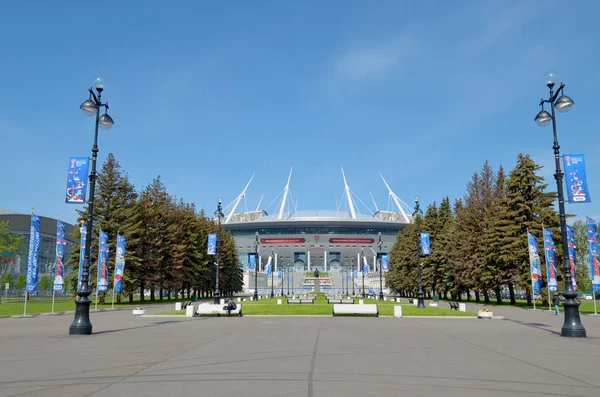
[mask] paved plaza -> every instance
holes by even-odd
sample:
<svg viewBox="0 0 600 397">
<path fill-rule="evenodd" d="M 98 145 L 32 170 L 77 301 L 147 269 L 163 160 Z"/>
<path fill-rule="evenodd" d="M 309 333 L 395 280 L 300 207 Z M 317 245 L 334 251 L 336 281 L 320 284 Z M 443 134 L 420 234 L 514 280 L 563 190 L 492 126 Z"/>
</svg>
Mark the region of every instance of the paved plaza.
<svg viewBox="0 0 600 397">
<path fill-rule="evenodd" d="M 247 317 L 186 319 L 135 317 L 128 311 L 92 313 L 95 335 L 70 337 L 67 330 L 73 315 L 43 316 L 28 319 L 0 318 L 0 396 L 42 396 L 46 397 L 105 396 L 285 396 L 512 396 L 535 395 L 564 396 L 600 396 L 600 319 L 585 316 L 583 320 L 588 332 L 588 339 L 568 339 L 558 336 L 563 319 L 541 311 L 535 312 L 512 308 L 497 309 L 506 320 L 297 317 Z"/>
</svg>

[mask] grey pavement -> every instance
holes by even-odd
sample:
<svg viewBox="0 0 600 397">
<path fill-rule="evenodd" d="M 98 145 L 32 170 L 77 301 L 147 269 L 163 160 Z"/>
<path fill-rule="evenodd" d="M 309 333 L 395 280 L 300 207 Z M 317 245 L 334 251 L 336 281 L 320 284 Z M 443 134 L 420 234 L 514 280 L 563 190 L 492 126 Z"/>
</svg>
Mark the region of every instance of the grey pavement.
<svg viewBox="0 0 600 397">
<path fill-rule="evenodd" d="M 585 339 L 569 339 L 558 336 L 562 318 L 544 313 L 511 308 L 498 308 L 508 320 L 295 317 L 161 318 L 135 317 L 128 311 L 93 313 L 94 335 L 70 337 L 67 330 L 73 315 L 36 317 L 28 319 L 0 319 L 0 396 L 170 396 L 374 396 L 387 395 L 434 396 L 600 396 L 600 318 L 583 318 L 589 337 Z"/>
</svg>

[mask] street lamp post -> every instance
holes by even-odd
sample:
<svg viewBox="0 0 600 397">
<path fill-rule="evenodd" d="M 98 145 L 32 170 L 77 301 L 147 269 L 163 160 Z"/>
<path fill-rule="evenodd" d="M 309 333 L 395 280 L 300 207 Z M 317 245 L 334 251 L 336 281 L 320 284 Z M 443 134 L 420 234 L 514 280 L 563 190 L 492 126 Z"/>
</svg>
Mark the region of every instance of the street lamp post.
<svg viewBox="0 0 600 397">
<path fill-rule="evenodd" d="M 92 325 L 89 318 L 89 309 L 91 302 L 88 297 L 91 293 L 89 282 L 89 272 L 91 261 L 91 254 L 95 185 L 97 177 L 96 167 L 98 148 L 98 131 L 99 127 L 103 129 L 110 129 L 114 123 L 113 119 L 107 113 L 109 108 L 108 103 L 102 103 L 101 99 L 101 95 L 105 87 L 105 80 L 101 77 L 97 77 L 94 82 L 95 93 L 93 88 L 89 88 L 89 98 L 80 105 L 80 109 L 88 116 L 95 116 L 95 128 L 94 141 L 92 149 L 91 170 L 89 178 L 90 182 L 90 186 L 88 202 L 88 210 L 86 228 L 87 232 L 85 244 L 84 259 L 81 281 L 81 284 L 77 291 L 76 308 L 73 322 L 69 328 L 69 335 L 88 335 L 92 333 Z M 104 108 L 104 114 L 100 115 L 101 108 Z"/>
<path fill-rule="evenodd" d="M 365 272 L 364 260 L 365 258 L 364 253 L 364 249 L 361 250 L 362 268 L 362 297 L 365 298 L 365 286 L 364 282 Z"/>
<path fill-rule="evenodd" d="M 380 285 L 379 300 L 383 302 L 383 298 L 382 277 L 382 248 L 383 244 L 382 239 L 382 234 L 380 231 L 378 234 L 378 241 L 377 245 L 379 249 L 379 256 L 378 260 L 379 268 L 379 277 Z"/>
<path fill-rule="evenodd" d="M 283 261 L 282 259 L 281 268 L 281 294 L 282 298 L 284 294 L 284 284 L 285 270 Z"/>
<path fill-rule="evenodd" d="M 291 278 L 289 267 L 288 265 L 287 272 L 287 296 L 291 295 L 290 294 L 290 276 Z"/>
<path fill-rule="evenodd" d="M 422 215 L 419 205 L 419 199 L 417 196 L 415 199 L 415 209 L 413 215 L 414 220 L 415 218 L 416 226 L 417 254 L 418 283 L 417 300 L 417 308 L 425 308 L 424 301 L 424 295 L 422 286 L 421 265 L 421 252 L 420 229 L 419 220 Z"/>
<path fill-rule="evenodd" d="M 274 269 L 274 262 L 275 258 L 274 257 L 273 249 L 272 247 L 271 259 L 272 257 L 271 272 L 271 296 L 269 297 L 274 298 L 274 275 L 273 277 Z"/>
<path fill-rule="evenodd" d="M 293 279 L 294 269 L 292 266 L 292 271 L 290 272 L 291 276 L 291 291 L 293 297 L 294 294 L 294 286 Z"/>
<path fill-rule="evenodd" d="M 219 198 L 218 201 L 217 209 L 214 213 L 218 220 L 218 225 L 216 237 L 216 276 L 214 296 L 214 304 L 220 304 L 220 291 L 219 282 L 220 260 L 220 254 L 219 243 L 221 224 L 221 220 L 224 216 L 221 206 L 222 202 L 221 198 Z"/>
<path fill-rule="evenodd" d="M 559 206 L 559 212 L 561 235 L 561 243 L 563 259 L 563 266 L 565 285 L 563 295 L 565 299 L 563 302 L 564 310 L 564 323 L 561 332 L 562 336 L 571 337 L 586 337 L 586 330 L 581 322 L 579 310 L 579 303 L 576 299 L 577 293 L 573 288 L 572 281 L 572 277 L 569 260 L 563 188 L 563 178 L 564 174 L 561 169 L 560 160 L 560 147 L 558 143 L 555 113 L 555 109 L 561 112 L 568 112 L 574 103 L 572 99 L 564 94 L 564 89 L 565 85 L 562 82 L 555 93 L 553 90 L 556 83 L 557 77 L 553 72 L 548 72 L 545 76 L 546 85 L 549 89 L 549 99 L 540 101 L 541 111 L 536 115 L 535 120 L 538 125 L 545 126 L 552 122 L 554 142 L 553 145 L 556 167 L 554 176 L 556 181 Z M 544 103 L 550 104 L 551 110 L 551 114 L 544 110 Z"/>
<path fill-rule="evenodd" d="M 255 234 L 255 240 L 254 244 L 255 250 L 255 283 L 254 298 L 253 296 L 254 301 L 257 301 L 258 299 L 257 278 L 258 272 L 259 259 L 258 256 L 258 247 L 260 243 L 258 238 L 259 234 L 257 231 Z"/>
<path fill-rule="evenodd" d="M 355 294 L 354 271 L 353 264 L 354 266 L 353 257 L 351 260 L 351 264 L 352 282 L 352 289 L 353 297 Z"/>
</svg>

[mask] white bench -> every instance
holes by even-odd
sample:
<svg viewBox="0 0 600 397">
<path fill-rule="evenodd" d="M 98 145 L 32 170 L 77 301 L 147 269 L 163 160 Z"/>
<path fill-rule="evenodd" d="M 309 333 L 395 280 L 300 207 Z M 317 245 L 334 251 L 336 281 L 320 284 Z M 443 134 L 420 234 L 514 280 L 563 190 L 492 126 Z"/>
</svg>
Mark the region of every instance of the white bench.
<svg viewBox="0 0 600 397">
<path fill-rule="evenodd" d="M 204 315 L 216 315 L 218 318 L 222 315 L 227 315 L 227 310 L 224 310 L 224 305 L 218 304 L 200 304 L 197 309 L 195 313 L 199 316 Z M 238 303 L 236 309 L 231 311 L 231 314 L 242 316 L 242 305 Z"/>
<path fill-rule="evenodd" d="M 375 304 L 351 305 L 343 304 L 333 304 L 333 316 L 341 314 L 352 314 L 356 316 L 358 314 L 371 314 L 377 316 L 379 315 L 377 305 Z"/>
</svg>

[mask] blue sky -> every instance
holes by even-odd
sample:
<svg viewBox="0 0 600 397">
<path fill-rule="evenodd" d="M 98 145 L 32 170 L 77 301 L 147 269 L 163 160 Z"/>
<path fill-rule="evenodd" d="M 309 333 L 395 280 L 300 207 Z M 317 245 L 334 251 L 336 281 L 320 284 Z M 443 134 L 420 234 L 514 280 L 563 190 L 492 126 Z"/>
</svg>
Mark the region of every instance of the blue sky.
<svg viewBox="0 0 600 397">
<path fill-rule="evenodd" d="M 377 172 L 382 172 L 398 196 L 410 204 L 417 194 L 424 203 L 462 196 L 468 180 L 488 159 L 493 166 L 511 170 L 518 152 L 530 153 L 544 168 L 544 177 L 553 175 L 552 128 L 540 128 L 533 121 L 541 97 L 548 95 L 542 77 L 547 70 L 557 71 L 575 102 L 573 110 L 557 119 L 562 153 L 586 153 L 591 204 L 567 205 L 568 213 L 600 217 L 600 177 L 596 118 L 600 80 L 600 59 L 597 53 L 599 3 L 594 1 L 455 1 L 338 1 L 170 2 L 101 2 L 7 2 L 0 6 L 0 41 L 3 52 L 0 104 L 1 168 L 3 192 L 0 207 L 28 213 L 33 204 L 38 214 L 74 221 L 74 207 L 63 203 L 69 156 L 89 156 L 93 138 L 93 120 L 83 116 L 78 108 L 96 74 L 108 79 L 104 98 L 110 105 L 115 127 L 99 136 L 100 158 L 112 151 L 139 189 L 160 173 L 169 192 L 212 212 L 220 195 L 226 203 L 234 199 L 255 171 L 256 175 L 247 195 L 248 209 L 254 209 L 263 193 L 265 206 L 283 189 L 290 166 L 294 167 L 291 189 L 300 209 L 334 209 L 344 190 L 339 166 L 344 166 L 351 189 L 372 209 L 369 191 L 385 209 L 389 198 Z"/>
</svg>

